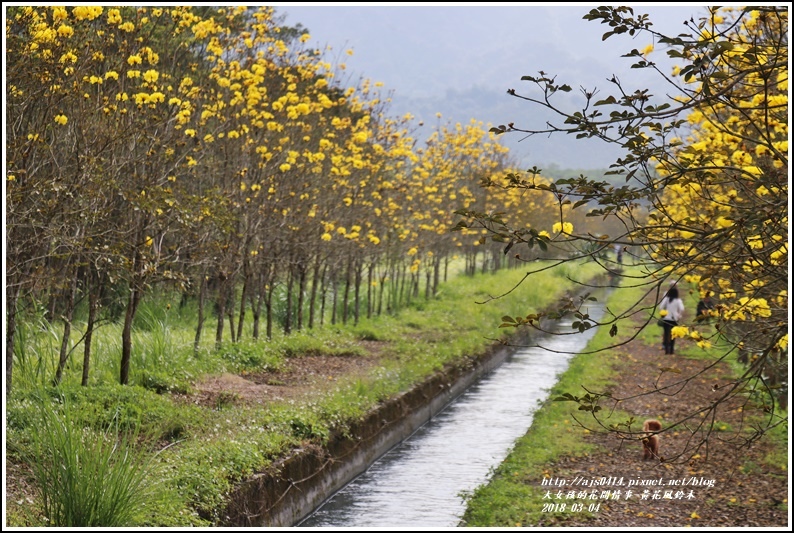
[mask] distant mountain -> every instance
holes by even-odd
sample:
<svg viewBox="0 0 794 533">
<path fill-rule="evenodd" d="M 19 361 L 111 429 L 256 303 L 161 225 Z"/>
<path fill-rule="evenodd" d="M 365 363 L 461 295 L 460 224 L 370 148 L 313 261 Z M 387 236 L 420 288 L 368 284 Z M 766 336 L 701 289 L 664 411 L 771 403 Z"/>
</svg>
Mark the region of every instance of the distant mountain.
<svg viewBox="0 0 794 533">
<path fill-rule="evenodd" d="M 435 114 L 442 113 L 441 122 L 466 124 L 473 119 L 492 126 L 514 122 L 517 127 L 543 125 L 547 120 L 562 123 L 557 117 L 536 105 L 524 102 L 500 90 L 480 86 L 462 90 L 447 90 L 443 96 L 420 98 L 401 98 L 395 95 L 392 108 L 395 114 L 400 116 L 409 112 L 425 123 L 424 130 L 429 133 L 438 121 Z M 522 133 L 514 132 L 499 136 L 499 142 L 509 148 L 511 156 L 519 168 L 543 167 L 554 164 L 562 168 L 606 168 L 622 154 L 599 140 L 577 139 L 570 135 L 556 134 L 550 137 L 545 135 L 528 136 Z"/>
<path fill-rule="evenodd" d="M 601 98 L 614 91 L 606 80 L 615 73 L 631 93 L 638 88 L 651 87 L 654 94 L 662 95 L 665 89 L 658 87 L 658 78 L 649 71 L 630 69 L 632 60 L 620 57 L 633 48 L 643 48 L 651 41 L 649 36 L 633 42 L 628 36 L 602 41 L 603 25 L 581 20 L 589 6 L 483 5 L 451 5 L 441 6 L 401 6 L 365 5 L 281 6 L 278 11 L 288 14 L 287 24 L 299 23 L 308 29 L 319 50 L 331 46 L 330 59 L 347 64 L 346 75 L 353 84 L 359 77 L 382 82 L 388 91 L 393 91 L 392 114 L 399 117 L 409 112 L 425 122 L 424 130 L 428 132 L 436 122 L 436 113 L 442 113 L 442 121 L 468 123 L 472 118 L 493 125 L 513 123 L 522 128 L 541 128 L 548 119 L 558 124 L 562 121 L 540 107 L 507 94 L 508 87 L 524 94 L 533 88 L 531 83 L 520 80 L 523 75 L 536 75 L 542 70 L 574 88 L 571 93 L 556 95 L 560 107 L 569 112 L 579 110 L 582 103 L 579 87 L 601 91 Z M 530 137 L 511 132 L 500 137 L 520 166 L 556 164 L 563 168 L 605 168 L 621 155 L 610 146 L 595 140 L 577 140 L 572 136 Z M 682 28 L 681 23 L 702 8 L 677 6 L 667 8 L 644 6 L 635 9 L 650 13 L 655 28 L 675 35 Z M 653 59 L 664 62 L 665 56 L 660 50 Z M 347 49 L 353 49 L 353 56 L 346 56 Z"/>
</svg>

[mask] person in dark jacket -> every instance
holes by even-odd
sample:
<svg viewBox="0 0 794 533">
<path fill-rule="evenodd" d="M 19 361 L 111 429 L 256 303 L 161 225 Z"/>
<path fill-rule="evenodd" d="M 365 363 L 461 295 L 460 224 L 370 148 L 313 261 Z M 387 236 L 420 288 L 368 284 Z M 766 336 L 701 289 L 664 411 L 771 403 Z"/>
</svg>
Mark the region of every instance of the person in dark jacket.
<svg viewBox="0 0 794 533">
<path fill-rule="evenodd" d="M 683 301 L 680 297 L 676 285 L 672 285 L 668 290 L 666 294 L 659 304 L 659 309 L 665 312 L 662 318 L 663 336 L 663 346 L 666 354 L 674 354 L 674 340 L 671 333 L 673 328 L 678 325 L 678 321 L 682 319 L 685 309 Z"/>
</svg>

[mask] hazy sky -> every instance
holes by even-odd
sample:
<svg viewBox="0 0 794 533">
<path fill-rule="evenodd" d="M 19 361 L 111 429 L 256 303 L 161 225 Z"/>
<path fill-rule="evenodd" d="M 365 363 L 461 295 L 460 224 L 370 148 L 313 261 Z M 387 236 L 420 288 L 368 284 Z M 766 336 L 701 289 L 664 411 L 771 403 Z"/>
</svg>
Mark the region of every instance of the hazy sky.
<svg viewBox="0 0 794 533">
<path fill-rule="evenodd" d="M 609 26 L 581 19 L 595 4 L 463 3 L 457 4 L 275 3 L 278 12 L 286 14 L 286 24 L 293 25 L 299 23 L 310 31 L 312 44 L 322 48 L 332 47 L 329 57 L 345 62 L 354 79 L 361 77 L 384 83 L 385 88 L 394 92 L 392 108 L 397 116 L 409 112 L 426 121 L 435 121 L 435 114 L 441 111 L 444 121 L 467 123 L 471 118 L 493 125 L 514 122 L 517 127 L 543 124 L 548 117 L 538 108 L 506 94 L 507 89 L 529 89 L 529 83 L 519 79 L 525 75 L 536 75 L 542 70 L 576 89 L 568 98 L 578 99 L 578 87 L 599 88 L 603 97 L 613 90 L 605 80 L 614 74 L 633 89 L 650 87 L 652 93 L 663 94 L 667 89 L 647 72 L 628 68 L 634 60 L 619 57 L 633 48 L 641 50 L 652 42 L 648 35 L 632 38 L 625 34 L 601 41 Z M 501 136 L 517 159 L 525 163 L 555 164 L 567 168 L 606 167 L 619 154 L 594 141 L 584 142 L 562 137 L 521 139 L 520 133 Z M 706 11 L 704 7 L 691 4 L 633 4 L 636 13 L 648 13 L 656 29 L 674 35 L 686 31 L 683 22 L 693 16 L 697 19 Z M 663 51 L 657 49 L 650 58 L 662 64 L 667 58 Z M 345 55 L 347 49 L 353 49 L 353 56 Z"/>
</svg>

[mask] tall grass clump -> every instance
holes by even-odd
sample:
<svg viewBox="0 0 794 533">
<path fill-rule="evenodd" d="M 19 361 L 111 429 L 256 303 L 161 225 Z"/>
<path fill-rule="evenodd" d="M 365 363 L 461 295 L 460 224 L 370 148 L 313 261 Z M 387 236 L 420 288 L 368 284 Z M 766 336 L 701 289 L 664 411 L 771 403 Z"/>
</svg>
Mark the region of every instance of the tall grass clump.
<svg viewBox="0 0 794 533">
<path fill-rule="evenodd" d="M 26 443 L 17 443 L 19 451 L 31 468 L 45 520 L 48 525 L 59 527 L 112 527 L 133 526 L 143 522 L 147 502 L 155 499 L 159 489 L 156 476 L 152 470 L 153 459 L 142 451 L 136 451 L 137 431 L 119 433 L 115 427 L 100 431 L 84 427 L 72 419 L 69 405 L 43 397 L 38 398 L 40 417 L 27 433 Z"/>
<path fill-rule="evenodd" d="M 28 389 L 45 385 L 55 375 L 56 359 L 61 340 L 61 331 L 44 319 L 43 315 L 39 314 L 18 322 L 14 343 L 14 385 L 19 388 Z"/>
</svg>

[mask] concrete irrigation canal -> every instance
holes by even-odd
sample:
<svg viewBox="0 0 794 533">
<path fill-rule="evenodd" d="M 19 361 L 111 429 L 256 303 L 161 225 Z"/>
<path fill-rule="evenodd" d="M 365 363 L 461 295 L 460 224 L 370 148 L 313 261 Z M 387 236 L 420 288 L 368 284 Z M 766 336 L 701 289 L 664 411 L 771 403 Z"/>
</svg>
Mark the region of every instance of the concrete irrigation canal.
<svg viewBox="0 0 794 533">
<path fill-rule="evenodd" d="M 535 346 L 518 349 L 492 370 L 486 372 L 406 438 L 383 455 L 368 468 L 328 499 L 306 518 L 294 524 L 303 527 L 456 527 L 465 509 L 463 494 L 488 481 L 491 470 L 503 461 L 515 440 L 526 432 L 540 403 L 546 399 L 559 374 L 565 370 L 572 354 L 582 350 L 595 332 L 593 328 L 581 334 L 549 336 L 534 340 Z M 589 307 L 590 316 L 597 320 L 604 310 L 600 298 Z M 559 321 L 556 326 L 560 332 L 571 332 L 571 321 Z"/>
</svg>

